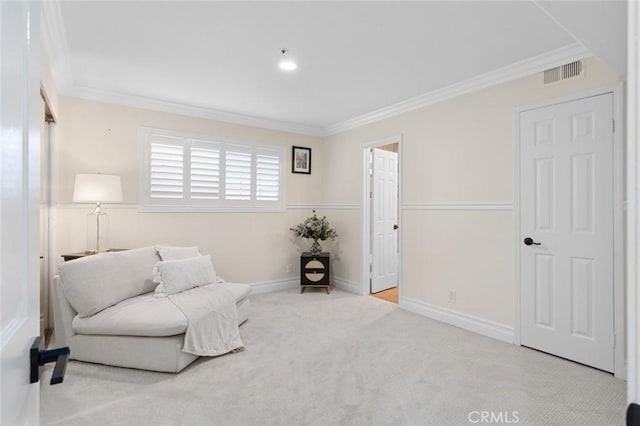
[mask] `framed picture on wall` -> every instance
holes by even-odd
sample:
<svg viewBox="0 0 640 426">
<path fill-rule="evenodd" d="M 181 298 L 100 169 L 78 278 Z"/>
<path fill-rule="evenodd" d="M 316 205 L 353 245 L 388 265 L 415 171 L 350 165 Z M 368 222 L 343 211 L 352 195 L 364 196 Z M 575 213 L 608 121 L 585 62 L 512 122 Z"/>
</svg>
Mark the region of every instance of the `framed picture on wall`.
<svg viewBox="0 0 640 426">
<path fill-rule="evenodd" d="M 292 146 L 292 173 L 311 174 L 311 148 Z"/>
</svg>

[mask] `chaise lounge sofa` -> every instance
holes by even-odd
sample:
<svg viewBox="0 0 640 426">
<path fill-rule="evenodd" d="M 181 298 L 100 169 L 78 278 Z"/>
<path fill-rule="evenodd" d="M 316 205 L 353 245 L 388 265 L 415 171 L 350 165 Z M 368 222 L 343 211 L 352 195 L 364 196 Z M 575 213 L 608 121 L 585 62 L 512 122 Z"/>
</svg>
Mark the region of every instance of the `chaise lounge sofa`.
<svg viewBox="0 0 640 426">
<path fill-rule="evenodd" d="M 70 346 L 70 359 L 123 367 L 166 372 L 179 372 L 199 357 L 182 351 L 188 322 L 186 316 L 166 296 L 153 290 L 159 285 L 154 280 L 154 268 L 161 259 L 157 248 L 153 246 L 118 252 L 102 253 L 67 262 L 61 265 L 58 276 L 54 278 L 54 293 L 53 297 L 55 341 L 56 346 Z M 232 293 L 236 303 L 238 326 L 248 320 L 250 305 L 250 285 L 223 282 L 217 281 L 213 286 L 222 286 Z"/>
</svg>

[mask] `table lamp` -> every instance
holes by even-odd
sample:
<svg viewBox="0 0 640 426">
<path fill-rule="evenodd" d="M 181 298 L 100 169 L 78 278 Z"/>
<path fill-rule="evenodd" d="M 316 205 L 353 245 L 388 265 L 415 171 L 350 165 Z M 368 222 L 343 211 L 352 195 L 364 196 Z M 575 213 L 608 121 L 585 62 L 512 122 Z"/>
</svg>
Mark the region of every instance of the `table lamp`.
<svg viewBox="0 0 640 426">
<path fill-rule="evenodd" d="M 75 182 L 73 198 L 73 202 L 95 202 L 96 205 L 94 210 L 91 214 L 96 216 L 96 240 L 95 253 L 99 252 L 100 248 L 100 216 L 106 215 L 101 206 L 102 202 L 122 202 L 122 193 L 121 180 L 120 176 L 100 174 L 77 174 L 75 178 Z"/>
</svg>

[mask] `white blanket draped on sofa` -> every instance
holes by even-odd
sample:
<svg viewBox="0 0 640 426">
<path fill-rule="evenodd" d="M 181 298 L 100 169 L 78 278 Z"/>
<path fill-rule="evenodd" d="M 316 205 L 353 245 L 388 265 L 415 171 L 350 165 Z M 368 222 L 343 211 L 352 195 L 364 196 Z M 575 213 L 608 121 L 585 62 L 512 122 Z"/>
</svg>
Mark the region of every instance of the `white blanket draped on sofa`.
<svg viewBox="0 0 640 426">
<path fill-rule="evenodd" d="M 195 288 L 185 292 L 171 294 L 167 296 L 186 316 L 188 323 L 184 341 L 183 352 L 189 353 L 200 356 L 216 356 L 244 349 L 243 343 L 240 338 L 237 320 L 236 302 L 232 293 L 216 283 Z"/>
</svg>

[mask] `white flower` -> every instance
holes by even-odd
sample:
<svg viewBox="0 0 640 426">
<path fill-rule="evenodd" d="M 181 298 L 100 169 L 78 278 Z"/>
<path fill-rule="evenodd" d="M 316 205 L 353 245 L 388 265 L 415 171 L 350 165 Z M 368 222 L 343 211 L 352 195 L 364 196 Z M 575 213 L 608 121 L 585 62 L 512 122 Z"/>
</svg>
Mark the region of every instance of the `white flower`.
<svg viewBox="0 0 640 426">
<path fill-rule="evenodd" d="M 290 228 L 296 235 L 305 238 L 323 241 L 330 238 L 332 239 L 338 236 L 335 229 L 331 229 L 328 221 L 325 216 L 318 218 L 314 209 L 313 212 L 313 216 L 306 219 L 294 228 Z"/>
</svg>

